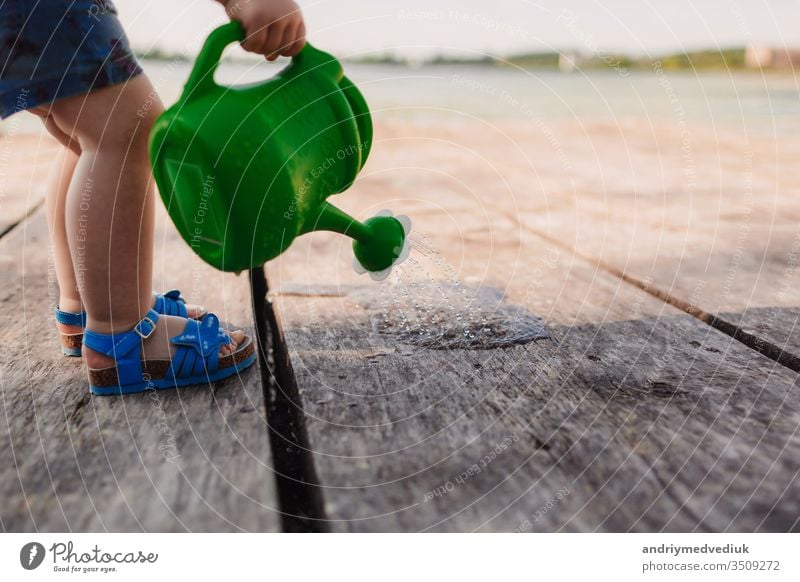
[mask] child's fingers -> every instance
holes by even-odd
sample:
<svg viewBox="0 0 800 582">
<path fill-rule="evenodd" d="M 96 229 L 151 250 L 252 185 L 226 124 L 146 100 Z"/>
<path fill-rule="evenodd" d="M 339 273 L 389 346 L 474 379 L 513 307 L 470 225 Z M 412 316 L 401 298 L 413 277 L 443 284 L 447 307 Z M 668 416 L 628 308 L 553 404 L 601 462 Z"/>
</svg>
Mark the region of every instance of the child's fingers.
<svg viewBox="0 0 800 582">
<path fill-rule="evenodd" d="M 299 21 L 289 28 L 284 35 L 280 51 L 280 55 L 289 57 L 294 56 L 295 52 L 291 52 L 299 34 L 302 21 Z"/>
<path fill-rule="evenodd" d="M 248 29 L 245 40 L 240 44 L 246 51 L 261 54 L 265 54 L 263 49 L 267 41 L 267 34 L 268 28 L 264 27 L 251 32 Z"/>
<path fill-rule="evenodd" d="M 281 54 L 292 57 L 298 54 L 302 50 L 306 43 L 305 37 L 306 31 L 304 22 L 301 20 L 299 24 L 297 32 L 295 34 L 295 41 Z"/>
<path fill-rule="evenodd" d="M 289 26 L 287 26 L 283 34 L 278 51 L 275 56 L 279 54 L 283 56 L 290 56 L 287 51 L 294 41 L 299 27 L 299 21 Z"/>
<path fill-rule="evenodd" d="M 277 57 L 281 48 L 282 41 L 286 28 L 288 28 L 286 20 L 282 19 L 269 27 L 269 29 L 267 40 L 263 48 L 263 54 L 270 60 L 275 60 Z"/>
</svg>

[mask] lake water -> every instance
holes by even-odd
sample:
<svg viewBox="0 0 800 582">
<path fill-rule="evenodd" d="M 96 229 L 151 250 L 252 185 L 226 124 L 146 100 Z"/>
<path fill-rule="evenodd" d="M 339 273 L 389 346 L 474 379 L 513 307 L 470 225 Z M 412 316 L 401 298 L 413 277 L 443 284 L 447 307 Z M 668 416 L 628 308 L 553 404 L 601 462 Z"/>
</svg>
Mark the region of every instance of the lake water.
<svg viewBox="0 0 800 582">
<path fill-rule="evenodd" d="M 489 119 L 507 118 L 526 119 L 614 119 L 622 121 L 632 118 L 684 119 L 727 128 L 741 128 L 761 134 L 791 135 L 800 129 L 800 79 L 790 73 L 722 72 L 696 73 L 688 72 L 631 71 L 625 76 L 611 70 L 565 73 L 553 71 L 522 71 L 517 69 L 474 66 L 425 66 L 415 69 L 399 66 L 354 64 L 345 64 L 348 76 L 362 89 L 376 119 L 457 120 L 466 115 Z M 190 70 L 190 63 L 144 61 L 144 66 L 167 105 L 175 101 Z M 221 83 L 247 83 L 270 77 L 281 68 L 282 64 L 254 62 L 224 62 L 216 76 Z M 16 121 L 20 130 L 38 130 L 35 118 Z"/>
</svg>

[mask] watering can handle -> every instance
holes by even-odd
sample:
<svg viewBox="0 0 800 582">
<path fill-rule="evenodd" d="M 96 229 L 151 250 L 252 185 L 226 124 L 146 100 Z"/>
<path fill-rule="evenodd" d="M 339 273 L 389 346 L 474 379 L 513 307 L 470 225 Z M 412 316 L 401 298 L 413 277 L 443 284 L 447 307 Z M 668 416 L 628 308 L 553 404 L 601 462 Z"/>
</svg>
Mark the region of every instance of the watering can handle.
<svg viewBox="0 0 800 582">
<path fill-rule="evenodd" d="M 231 43 L 244 41 L 245 32 L 240 23 L 236 21 L 232 21 L 215 29 L 207 38 L 202 48 L 184 88 L 182 99 L 185 100 L 198 97 L 216 87 L 214 75 L 223 52 Z M 307 42 L 305 47 L 293 59 L 298 59 L 309 50 L 313 50 Z"/>
</svg>

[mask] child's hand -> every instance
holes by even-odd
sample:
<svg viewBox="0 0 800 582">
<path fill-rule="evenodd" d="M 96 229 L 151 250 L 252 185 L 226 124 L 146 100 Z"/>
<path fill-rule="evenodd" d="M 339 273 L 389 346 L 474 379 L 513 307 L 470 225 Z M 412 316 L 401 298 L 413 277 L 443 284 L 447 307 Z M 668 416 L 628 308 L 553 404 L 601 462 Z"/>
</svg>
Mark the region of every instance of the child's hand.
<svg viewBox="0 0 800 582">
<path fill-rule="evenodd" d="M 279 56 L 294 56 L 305 46 L 305 24 L 299 8 L 293 0 L 217 0 L 223 4 L 230 19 L 241 23 L 247 35 L 241 46 L 247 51 L 263 55 L 272 62 Z"/>
</svg>

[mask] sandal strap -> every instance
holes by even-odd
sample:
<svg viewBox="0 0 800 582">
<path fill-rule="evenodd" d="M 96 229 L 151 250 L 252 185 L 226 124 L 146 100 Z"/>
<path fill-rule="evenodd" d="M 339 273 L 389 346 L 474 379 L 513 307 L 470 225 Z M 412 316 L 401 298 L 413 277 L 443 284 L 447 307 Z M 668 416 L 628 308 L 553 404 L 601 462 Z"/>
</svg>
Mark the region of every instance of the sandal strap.
<svg viewBox="0 0 800 582">
<path fill-rule="evenodd" d="M 218 317 L 213 314 L 206 314 L 201 321 L 189 320 L 182 333 L 169 339 L 177 348 L 166 377 L 172 379 L 184 377 L 195 377 L 204 373 L 211 375 L 218 370 L 219 351 L 221 346 L 231 344 L 231 338 L 220 330 L 220 323 Z"/>
<path fill-rule="evenodd" d="M 175 288 L 163 294 L 157 294 L 154 309 L 161 314 L 166 315 L 178 316 L 187 318 L 187 311 L 185 305 L 185 299 L 181 295 L 180 291 Z"/>
<path fill-rule="evenodd" d="M 181 295 L 180 291 L 175 288 L 163 294 L 156 294 L 155 304 L 153 308 L 158 314 L 178 316 L 186 318 L 188 317 L 185 305 L 186 301 Z M 71 313 L 55 308 L 55 321 L 59 324 L 86 328 L 87 315 L 85 311 L 78 313 Z"/>
<path fill-rule="evenodd" d="M 143 381 L 142 364 L 140 354 L 142 341 L 151 335 L 155 329 L 160 315 L 152 308 L 147 314 L 132 330 L 115 334 L 101 334 L 85 329 L 83 341 L 84 345 L 94 350 L 114 359 L 116 364 L 118 379 L 121 385 L 137 383 Z"/>
<path fill-rule="evenodd" d="M 65 325 L 80 327 L 85 327 L 86 323 L 86 312 L 75 313 L 65 312 L 55 307 L 55 318 L 57 323 Z"/>
</svg>

